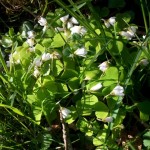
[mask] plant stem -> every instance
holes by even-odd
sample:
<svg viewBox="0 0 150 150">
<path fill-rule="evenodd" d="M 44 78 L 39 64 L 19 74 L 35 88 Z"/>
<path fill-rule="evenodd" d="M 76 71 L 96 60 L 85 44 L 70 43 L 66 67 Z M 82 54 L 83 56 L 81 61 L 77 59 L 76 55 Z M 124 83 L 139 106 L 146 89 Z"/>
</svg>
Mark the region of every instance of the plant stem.
<svg viewBox="0 0 150 150">
<path fill-rule="evenodd" d="M 0 62 L 1 62 L 4 69 L 7 75 L 9 74 L 9 72 L 6 64 L 3 57 L 1 49 L 0 50 Z"/>
<path fill-rule="evenodd" d="M 146 33 L 148 32 L 148 27 L 145 13 L 144 7 L 143 0 L 140 0 L 141 7 L 143 16 L 144 22 Z"/>
<path fill-rule="evenodd" d="M 69 136 L 69 131 L 67 125 L 64 120 L 64 119 L 62 115 L 62 109 L 60 105 L 60 111 L 59 109 L 60 114 L 60 118 L 62 125 L 62 127 L 63 137 L 65 150 L 73 150 L 71 142 Z"/>
</svg>

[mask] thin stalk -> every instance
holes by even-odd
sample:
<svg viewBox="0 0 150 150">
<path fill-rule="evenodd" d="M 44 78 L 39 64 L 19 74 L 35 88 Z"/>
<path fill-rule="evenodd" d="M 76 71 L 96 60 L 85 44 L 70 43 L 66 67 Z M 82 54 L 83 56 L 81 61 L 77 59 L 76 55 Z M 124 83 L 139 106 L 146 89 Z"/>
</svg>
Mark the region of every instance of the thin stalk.
<svg viewBox="0 0 150 150">
<path fill-rule="evenodd" d="M 19 120 L 16 116 L 15 118 L 15 114 L 14 116 L 7 108 L 5 108 L 8 113 L 13 117 L 14 117 L 14 119 L 18 121 L 30 134 L 30 130 L 20 121 Z"/>
<path fill-rule="evenodd" d="M 48 0 L 45 0 L 45 5 L 44 9 L 42 13 L 42 17 L 44 15 L 47 9 L 48 4 Z"/>
<path fill-rule="evenodd" d="M 148 14 L 149 22 L 149 28 L 150 26 L 150 10 L 148 6 L 149 5 L 147 1 L 148 0 L 145 0 L 145 2 Z"/>
<path fill-rule="evenodd" d="M 65 150 L 73 150 L 71 140 L 70 142 L 69 134 L 69 130 L 67 125 L 64 120 L 62 113 L 62 109 L 60 105 L 60 111 L 59 109 L 60 115 L 60 119 L 62 126 L 63 138 L 64 142 L 64 146 Z"/>
<path fill-rule="evenodd" d="M 9 72 L 7 66 L 3 57 L 1 49 L 0 50 L 0 62 L 1 62 L 4 69 L 7 75 L 9 74 Z"/>
<path fill-rule="evenodd" d="M 146 33 L 148 33 L 148 27 L 145 13 L 144 7 L 143 0 L 140 0 L 141 8 L 143 16 L 144 22 Z"/>
</svg>

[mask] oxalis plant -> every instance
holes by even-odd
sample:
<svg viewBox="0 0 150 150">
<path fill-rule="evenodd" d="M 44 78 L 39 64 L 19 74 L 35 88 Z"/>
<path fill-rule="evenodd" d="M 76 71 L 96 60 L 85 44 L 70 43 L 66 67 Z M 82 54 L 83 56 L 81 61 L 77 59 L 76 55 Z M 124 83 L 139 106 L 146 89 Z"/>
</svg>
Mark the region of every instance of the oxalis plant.
<svg viewBox="0 0 150 150">
<path fill-rule="evenodd" d="M 35 22 L 25 21 L 17 34 L 11 27 L 8 33 L 2 35 L 0 59 L 1 63 L 0 84 L 0 113 L 1 117 L 0 124 L 0 148 L 13 149 L 63 149 L 70 150 L 76 147 L 79 149 L 129 149 L 142 149 L 143 145 L 148 148 L 150 146 L 147 139 L 150 135 L 148 130 L 149 126 L 148 122 L 150 113 L 149 109 L 150 103 L 148 98 L 144 97 L 140 91 L 144 82 L 148 77 L 150 55 L 149 54 L 149 36 L 147 23 L 145 19 L 146 29 L 146 34 L 143 36 L 138 33 L 138 27 L 131 22 L 132 18 L 129 12 L 119 13 L 109 17 L 99 16 L 93 8 L 90 2 L 86 2 L 74 3 L 69 0 L 70 6 L 68 7 L 63 2 L 55 0 L 63 9 L 56 9 L 55 12 L 48 12 L 46 16 L 41 16 L 36 18 Z M 132 118 L 136 119 L 144 129 L 137 134 L 127 133 L 127 138 L 123 139 L 122 133 Z M 88 16 L 84 16 L 79 9 L 87 5 L 91 14 Z M 138 145 L 134 145 L 138 138 L 143 136 L 143 140 Z M 86 147 L 83 147 L 83 137 Z"/>
</svg>

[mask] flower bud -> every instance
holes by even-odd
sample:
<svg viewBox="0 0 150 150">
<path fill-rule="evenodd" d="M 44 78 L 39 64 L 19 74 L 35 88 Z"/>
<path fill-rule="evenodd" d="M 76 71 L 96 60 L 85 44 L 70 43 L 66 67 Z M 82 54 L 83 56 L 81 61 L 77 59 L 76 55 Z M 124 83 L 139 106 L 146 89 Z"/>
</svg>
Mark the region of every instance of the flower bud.
<svg viewBox="0 0 150 150">
<path fill-rule="evenodd" d="M 47 61 L 51 59 L 51 54 L 49 53 L 44 53 L 42 56 L 42 61 Z"/>
<path fill-rule="evenodd" d="M 36 67 L 33 73 L 33 75 L 37 78 L 40 74 L 40 72 Z"/>
<path fill-rule="evenodd" d="M 62 116 L 64 119 L 68 117 L 71 112 L 69 109 L 62 107 L 61 112 L 62 112 Z"/>
<path fill-rule="evenodd" d="M 29 39 L 34 38 L 35 38 L 35 32 L 33 31 L 28 31 L 27 34 Z"/>
<path fill-rule="evenodd" d="M 114 90 L 110 93 L 113 95 L 118 96 L 124 96 L 124 88 L 122 86 L 118 85 L 113 89 Z"/>
<path fill-rule="evenodd" d="M 38 21 L 38 23 L 42 26 L 46 26 L 47 24 L 47 20 L 45 19 L 46 18 L 40 17 Z"/>
<path fill-rule="evenodd" d="M 74 54 L 82 57 L 86 57 L 87 51 L 85 48 L 86 47 L 81 47 L 83 48 L 78 48 L 74 53 Z"/>
<path fill-rule="evenodd" d="M 98 66 L 101 71 L 104 72 L 107 70 L 109 65 L 108 66 L 108 61 L 106 61 L 102 63 Z"/>
<path fill-rule="evenodd" d="M 32 47 L 33 47 L 35 43 L 34 44 L 34 39 L 27 39 L 27 41 L 26 41 L 29 46 Z"/>
<path fill-rule="evenodd" d="M 60 18 L 60 19 L 63 23 L 67 22 L 67 21 L 69 17 L 69 15 L 67 15 Z"/>
<path fill-rule="evenodd" d="M 113 122 L 113 118 L 111 117 L 107 117 L 102 121 L 107 122 Z"/>
<path fill-rule="evenodd" d="M 102 88 L 102 84 L 100 83 L 97 84 L 90 89 L 90 91 L 96 91 Z"/>
</svg>

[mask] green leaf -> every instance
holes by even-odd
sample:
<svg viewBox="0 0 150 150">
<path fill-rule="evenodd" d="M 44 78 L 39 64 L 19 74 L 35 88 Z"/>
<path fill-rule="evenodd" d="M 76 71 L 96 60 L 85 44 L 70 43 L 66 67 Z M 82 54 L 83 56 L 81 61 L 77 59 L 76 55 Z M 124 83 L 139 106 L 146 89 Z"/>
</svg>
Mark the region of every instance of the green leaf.
<svg viewBox="0 0 150 150">
<path fill-rule="evenodd" d="M 12 46 L 13 42 L 10 37 L 6 36 L 2 36 L 2 41 L 1 42 L 3 47 L 8 48 Z"/>
<path fill-rule="evenodd" d="M 40 55 L 45 52 L 45 47 L 41 46 L 43 45 L 37 44 L 36 44 L 35 48 L 35 52 L 39 55 Z"/>
<path fill-rule="evenodd" d="M 101 130 L 97 135 L 94 139 L 93 137 L 93 142 L 94 146 L 99 146 L 104 144 L 106 136 L 106 130 Z"/>
<path fill-rule="evenodd" d="M 42 87 L 48 89 L 48 91 L 52 91 L 50 92 L 55 93 L 57 92 L 57 87 L 55 81 L 52 80 L 54 79 L 50 76 L 45 76 L 47 77 L 43 77 L 43 80 Z"/>
<path fill-rule="evenodd" d="M 125 23 L 129 23 L 131 19 L 131 17 L 134 15 L 129 11 L 128 11 L 124 13 L 119 13 L 116 15 L 117 19 L 117 26 L 121 28 L 121 29 L 125 27 L 126 26 L 128 25 Z"/>
<path fill-rule="evenodd" d="M 25 31 L 25 32 L 33 30 L 33 25 L 28 21 L 24 21 L 22 26 L 21 27 L 21 32 Z"/>
<path fill-rule="evenodd" d="M 59 60 L 53 60 L 53 72 L 54 76 L 56 76 L 60 75 L 64 68 L 62 62 Z"/>
<path fill-rule="evenodd" d="M 65 69 L 61 76 L 61 79 L 67 79 L 67 80 L 71 78 L 76 77 L 78 76 L 78 72 L 74 71 L 76 70 L 70 69 Z"/>
<path fill-rule="evenodd" d="M 122 51 L 124 47 L 123 43 L 120 41 L 113 40 L 115 41 L 112 42 L 108 45 L 109 51 L 112 55 L 120 55 L 120 54 Z"/>
<path fill-rule="evenodd" d="M 72 78 L 68 81 L 68 85 L 70 89 L 74 91 L 74 90 L 79 88 L 79 78 L 75 77 L 73 78 Z"/>
<path fill-rule="evenodd" d="M 148 121 L 149 119 L 149 115 L 146 114 L 140 111 L 140 119 L 143 121 Z"/>
<path fill-rule="evenodd" d="M 73 106 L 72 106 L 68 108 L 71 112 L 67 118 L 64 120 L 69 124 L 70 124 L 74 122 L 78 116 L 76 108 Z"/>
<path fill-rule="evenodd" d="M 52 142 L 52 137 L 49 133 L 45 133 L 43 134 L 42 135 L 42 140 L 41 138 L 42 142 L 41 149 L 39 150 L 48 150 L 48 149 L 50 146 Z"/>
<path fill-rule="evenodd" d="M 143 142 L 144 146 L 150 148 L 150 131 L 147 131 L 143 136 Z"/>
<path fill-rule="evenodd" d="M 114 129 L 115 127 L 116 126 L 121 125 L 123 121 L 124 117 L 125 119 L 126 114 L 126 110 L 124 108 L 120 108 L 117 115 L 116 119 L 114 121 Z"/>
<path fill-rule="evenodd" d="M 88 121 L 84 118 L 82 118 L 78 120 L 76 126 L 77 124 L 77 128 L 79 128 L 81 132 L 83 132 L 88 136 L 92 136 L 93 134 L 92 127 Z"/>
<path fill-rule="evenodd" d="M 15 35 L 14 30 L 13 28 L 9 28 L 9 36 L 12 37 Z"/>
<path fill-rule="evenodd" d="M 68 97 L 69 94 L 67 85 L 62 83 L 57 83 L 58 93 L 57 91 L 57 96 L 62 98 L 63 97 Z"/>
<path fill-rule="evenodd" d="M 145 114 L 150 115 L 150 102 L 149 101 L 146 101 L 138 103 L 138 105 L 137 106 L 140 111 Z"/>
<path fill-rule="evenodd" d="M 42 41 L 42 45 L 47 48 L 49 48 L 51 45 L 52 39 L 50 38 L 44 38 Z"/>
<path fill-rule="evenodd" d="M 79 114 L 81 114 L 83 116 L 89 116 L 91 114 L 95 107 L 95 105 L 98 101 L 98 98 L 96 96 L 92 95 L 84 95 L 86 96 L 82 97 L 82 99 L 78 101 L 77 102 L 76 106 Z"/>
<path fill-rule="evenodd" d="M 109 67 L 106 71 L 104 75 L 100 77 L 100 80 L 103 80 L 103 86 L 109 86 L 113 84 L 118 83 L 118 74 L 119 76 L 118 69 L 115 67 Z"/>
<path fill-rule="evenodd" d="M 0 107 L 11 109 L 13 112 L 21 116 L 24 116 L 24 114 L 18 109 L 14 107 L 3 104 L 0 104 Z"/>
<path fill-rule="evenodd" d="M 100 119 L 103 119 L 107 117 L 109 110 L 108 108 L 103 102 L 99 101 L 96 103 L 95 102 L 95 107 L 94 108 L 96 117 Z"/>
<path fill-rule="evenodd" d="M 64 34 L 60 33 L 62 34 L 56 34 L 53 39 L 53 42 L 51 43 L 51 47 L 56 48 L 61 47 L 65 45 L 65 38 Z"/>
<path fill-rule="evenodd" d="M 31 62 L 31 57 L 30 59 L 31 54 L 27 49 L 27 48 L 21 46 L 16 48 L 16 52 L 13 54 L 13 58 L 16 63 L 19 59 L 21 63 L 21 64 L 23 67 L 27 67 L 28 69 L 28 65 L 29 66 Z"/>
<path fill-rule="evenodd" d="M 100 74 L 100 71 L 98 69 L 96 70 L 85 71 L 85 72 L 84 75 L 85 73 L 85 78 L 89 79 L 93 79 L 97 78 Z"/>
<path fill-rule="evenodd" d="M 47 29 L 44 36 L 47 38 L 49 38 L 49 39 L 53 37 L 55 32 L 53 32 L 55 31 L 51 29 Z M 44 39 L 45 39 L 45 38 L 44 37 Z"/>
<path fill-rule="evenodd" d="M 39 125 L 41 120 L 42 114 L 42 108 L 34 105 L 30 106 L 32 107 L 32 111 L 34 116 L 34 118 L 37 124 Z"/>
<path fill-rule="evenodd" d="M 118 97 L 108 97 L 106 98 L 107 102 L 107 103 L 109 110 L 113 112 L 115 106 L 118 99 Z M 107 92 L 106 96 L 108 94 Z M 110 93 L 110 92 L 109 91 L 109 93 Z"/>
</svg>

